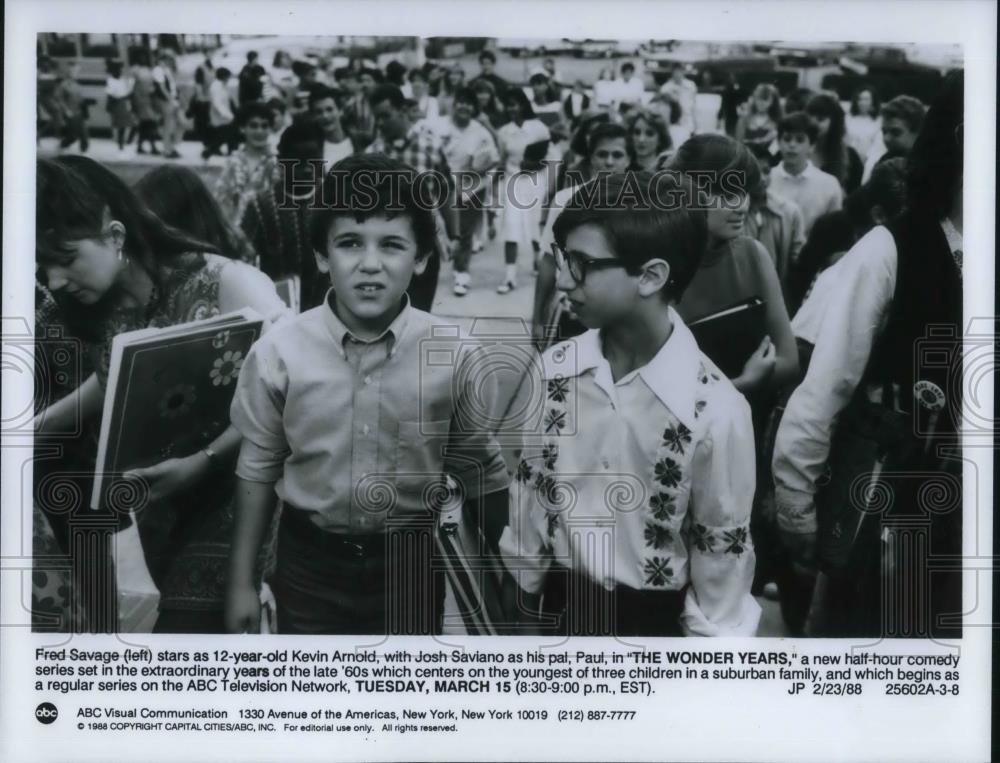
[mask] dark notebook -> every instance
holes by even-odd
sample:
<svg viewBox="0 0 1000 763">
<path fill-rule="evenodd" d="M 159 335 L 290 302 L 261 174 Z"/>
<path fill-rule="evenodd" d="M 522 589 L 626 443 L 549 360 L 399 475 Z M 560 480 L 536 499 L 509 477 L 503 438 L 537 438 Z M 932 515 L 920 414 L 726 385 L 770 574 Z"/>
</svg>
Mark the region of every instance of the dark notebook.
<svg viewBox="0 0 1000 763">
<path fill-rule="evenodd" d="M 747 360 L 758 347 L 766 335 L 765 303 L 758 298 L 754 297 L 692 321 L 688 324 L 702 352 L 710 358 L 728 378 L 735 378 L 740 374 Z"/>
<path fill-rule="evenodd" d="M 122 333 L 113 339 L 97 460 L 97 469 L 91 502 L 92 508 L 111 508 L 126 511 L 140 507 L 142 491 L 119 479 L 123 471 L 150 466 L 170 458 L 187 456 L 208 445 L 229 426 L 229 410 L 242 362 L 262 330 L 262 319 L 254 310 L 248 308 L 209 319 L 163 328 L 152 328 Z"/>
</svg>

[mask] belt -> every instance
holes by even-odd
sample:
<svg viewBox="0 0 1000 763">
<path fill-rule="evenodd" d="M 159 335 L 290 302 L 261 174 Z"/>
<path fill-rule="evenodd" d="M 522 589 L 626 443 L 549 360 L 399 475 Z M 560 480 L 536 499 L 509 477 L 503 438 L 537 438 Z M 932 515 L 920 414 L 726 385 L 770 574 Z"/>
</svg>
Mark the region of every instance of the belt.
<svg viewBox="0 0 1000 763">
<path fill-rule="evenodd" d="M 299 540 L 323 551 L 329 551 L 342 556 L 357 558 L 381 558 L 386 556 L 389 536 L 394 532 L 419 530 L 428 532 L 432 529 L 425 525 L 395 528 L 391 527 L 382 532 L 365 534 L 349 534 L 327 531 L 314 524 L 310 517 L 314 512 L 299 509 L 287 504 L 283 508 L 281 518 L 281 527 Z"/>
</svg>

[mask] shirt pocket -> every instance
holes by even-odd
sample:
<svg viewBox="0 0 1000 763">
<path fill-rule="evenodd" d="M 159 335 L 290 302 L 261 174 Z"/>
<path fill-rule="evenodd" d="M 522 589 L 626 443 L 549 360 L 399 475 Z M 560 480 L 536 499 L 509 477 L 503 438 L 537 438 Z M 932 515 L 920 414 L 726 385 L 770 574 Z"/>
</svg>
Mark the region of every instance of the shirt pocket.
<svg viewBox="0 0 1000 763">
<path fill-rule="evenodd" d="M 397 492 L 397 505 L 407 513 L 422 509 L 426 510 L 437 504 L 445 498 L 445 490 L 443 478 L 444 450 L 449 438 L 450 420 L 399 421 L 393 466 L 393 479 Z"/>
</svg>

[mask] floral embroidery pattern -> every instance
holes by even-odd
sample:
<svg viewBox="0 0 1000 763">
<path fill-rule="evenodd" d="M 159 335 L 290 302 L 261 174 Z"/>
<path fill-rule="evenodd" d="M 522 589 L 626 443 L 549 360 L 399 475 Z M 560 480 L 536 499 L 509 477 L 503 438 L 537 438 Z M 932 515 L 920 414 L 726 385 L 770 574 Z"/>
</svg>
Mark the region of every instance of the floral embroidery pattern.
<svg viewBox="0 0 1000 763">
<path fill-rule="evenodd" d="M 566 422 L 566 412 L 552 407 L 546 414 L 544 423 L 546 433 L 558 433 L 565 428 Z"/>
<path fill-rule="evenodd" d="M 226 351 L 223 356 L 215 360 L 210 375 L 212 382 L 214 386 L 224 386 L 228 385 L 235 380 L 239 373 L 243 363 L 242 351 Z"/>
<path fill-rule="evenodd" d="M 657 549 L 663 549 L 674 539 L 669 529 L 651 522 L 647 522 L 644 532 L 644 537 L 647 545 Z"/>
<path fill-rule="evenodd" d="M 706 401 L 700 400 L 695 402 L 695 418 L 697 418 L 706 406 Z"/>
<path fill-rule="evenodd" d="M 521 459 L 518 464 L 515 479 L 519 482 L 525 484 L 531 480 L 533 475 L 533 470 L 530 464 L 525 459 Z"/>
<path fill-rule="evenodd" d="M 542 452 L 542 458 L 545 468 L 549 470 L 554 470 L 558 455 L 558 445 L 554 442 L 544 444 Z"/>
<path fill-rule="evenodd" d="M 643 568 L 646 576 L 645 582 L 654 586 L 662 587 L 666 585 L 673 576 L 673 569 L 669 566 L 671 559 L 667 557 L 654 556 L 646 561 Z"/>
<path fill-rule="evenodd" d="M 689 536 L 690 542 L 702 552 L 707 553 L 714 550 L 715 539 L 708 528 L 702 524 L 694 523 L 690 529 Z"/>
<path fill-rule="evenodd" d="M 548 512 L 546 516 L 546 529 L 547 535 L 551 543 L 559 523 L 559 514 L 555 512 Z"/>
<path fill-rule="evenodd" d="M 674 497 L 667 493 L 662 493 L 653 494 L 650 499 L 649 504 L 655 519 L 659 521 L 666 521 L 675 515 L 677 509 Z"/>
<path fill-rule="evenodd" d="M 536 474 L 534 487 L 539 496 L 550 504 L 555 503 L 556 499 L 556 481 L 553 475 L 544 473 L 540 471 Z"/>
<path fill-rule="evenodd" d="M 678 423 L 677 427 L 669 426 L 665 429 L 663 436 L 663 443 L 672 451 L 679 454 L 683 454 L 685 445 L 690 444 L 692 440 L 692 432 L 682 423 Z"/>
<path fill-rule="evenodd" d="M 561 403 L 566 401 L 568 390 L 568 379 L 561 377 L 557 377 L 548 381 L 547 386 L 547 393 L 550 400 Z"/>
<path fill-rule="evenodd" d="M 668 457 L 663 457 L 655 464 L 654 471 L 656 480 L 664 486 L 668 488 L 676 488 L 679 484 L 681 480 L 682 474 L 680 465 Z"/>
<path fill-rule="evenodd" d="M 748 538 L 748 534 L 746 526 L 740 526 L 730 530 L 723 532 L 723 541 L 729 545 L 724 549 L 725 553 L 732 553 L 738 556 L 742 554 L 746 549 Z"/>
</svg>

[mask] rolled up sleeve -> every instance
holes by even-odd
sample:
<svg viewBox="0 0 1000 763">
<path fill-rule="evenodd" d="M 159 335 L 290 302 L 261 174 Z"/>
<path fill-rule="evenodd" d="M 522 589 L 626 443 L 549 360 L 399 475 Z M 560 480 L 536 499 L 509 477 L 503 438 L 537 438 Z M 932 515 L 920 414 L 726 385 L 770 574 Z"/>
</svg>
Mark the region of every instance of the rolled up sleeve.
<svg viewBox="0 0 1000 763">
<path fill-rule="evenodd" d="M 697 447 L 692 462 L 692 488 L 688 540 L 690 581 L 680 622 L 687 636 L 754 636 L 760 617 L 760 608 L 750 593 L 754 573 L 755 557 L 749 527 L 752 502 L 755 489 L 755 463 L 754 436 L 749 406 L 742 397 L 735 394 L 719 401 L 720 405 L 712 406 L 706 434 Z"/>
<path fill-rule="evenodd" d="M 231 421 L 243 438 L 236 470 L 237 476 L 250 482 L 275 483 L 281 477 L 289 448 L 283 425 L 283 412 L 287 378 L 282 372 L 278 359 L 269 351 L 271 344 L 261 340 L 251 349 L 242 367 L 230 411 Z"/>
</svg>

